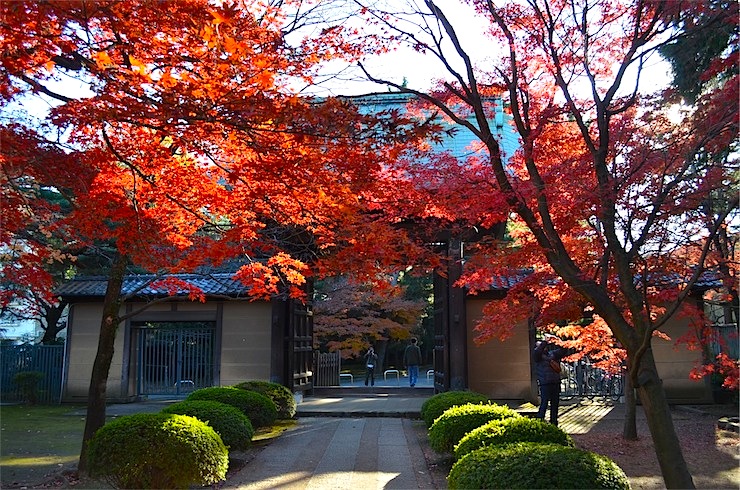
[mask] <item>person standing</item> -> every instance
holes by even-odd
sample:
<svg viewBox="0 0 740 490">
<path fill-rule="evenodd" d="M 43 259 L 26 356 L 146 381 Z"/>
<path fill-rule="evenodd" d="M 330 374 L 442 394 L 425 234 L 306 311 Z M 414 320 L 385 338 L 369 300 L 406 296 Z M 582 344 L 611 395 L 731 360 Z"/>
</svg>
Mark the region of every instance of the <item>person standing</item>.
<svg viewBox="0 0 740 490">
<path fill-rule="evenodd" d="M 373 346 L 371 346 L 367 352 L 364 357 L 365 359 L 366 369 L 365 386 L 368 386 L 368 382 L 370 382 L 370 386 L 374 386 L 374 371 L 377 364 L 378 356 L 375 352 Z"/>
<path fill-rule="evenodd" d="M 413 336 L 410 341 L 411 343 L 406 348 L 404 352 L 404 365 L 408 371 L 410 387 L 414 387 L 418 378 L 419 366 L 422 360 L 421 350 L 417 344 L 417 339 Z"/>
<path fill-rule="evenodd" d="M 545 340 L 538 342 L 533 352 L 533 357 L 540 393 L 541 400 L 537 416 L 537 418 L 544 420 L 546 411 L 549 404 L 550 414 L 550 423 L 556 426 L 558 425 L 558 416 L 561 378 L 560 373 L 560 361 L 566 354 L 566 350 L 559 347 L 553 343 L 549 342 L 550 339 L 555 339 L 558 337 L 550 336 L 546 336 Z"/>
</svg>

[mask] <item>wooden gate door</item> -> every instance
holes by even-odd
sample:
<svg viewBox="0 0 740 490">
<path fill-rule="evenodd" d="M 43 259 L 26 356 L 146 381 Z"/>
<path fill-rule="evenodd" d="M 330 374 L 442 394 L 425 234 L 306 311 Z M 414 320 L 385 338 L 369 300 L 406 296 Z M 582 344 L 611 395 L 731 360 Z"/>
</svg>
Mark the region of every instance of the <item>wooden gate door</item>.
<svg viewBox="0 0 740 490">
<path fill-rule="evenodd" d="M 290 361 L 288 372 L 292 374 L 291 386 L 292 392 L 302 392 L 311 390 L 313 386 L 313 312 L 311 304 L 303 304 L 296 300 L 289 300 L 292 304 L 290 317 L 291 347 L 292 356 L 289 357 Z"/>
<path fill-rule="evenodd" d="M 313 390 L 313 312 L 311 303 L 303 303 L 294 299 L 277 298 L 272 301 L 273 315 L 273 334 L 271 380 L 286 385 L 293 393 Z"/>
<path fill-rule="evenodd" d="M 435 327 L 434 363 L 435 375 L 435 391 L 463 390 L 467 388 L 467 325 L 464 288 L 454 287 L 455 283 L 462 275 L 463 241 L 458 238 L 451 238 L 445 244 L 446 266 L 442 274 L 436 272 L 434 277 Z"/>
<path fill-rule="evenodd" d="M 448 278 L 435 272 L 433 279 L 434 307 L 434 346 L 433 353 L 434 387 L 436 393 L 449 391 L 449 382 L 447 374 L 449 371 L 449 358 L 447 345 L 449 336 L 448 309 L 448 297 L 447 292 L 449 283 Z"/>
</svg>

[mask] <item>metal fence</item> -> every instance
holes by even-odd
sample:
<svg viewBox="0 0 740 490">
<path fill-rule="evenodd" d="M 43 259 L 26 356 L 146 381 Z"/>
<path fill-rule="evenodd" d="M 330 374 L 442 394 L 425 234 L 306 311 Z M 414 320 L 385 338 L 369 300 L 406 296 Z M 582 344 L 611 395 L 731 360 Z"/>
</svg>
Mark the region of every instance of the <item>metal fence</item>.
<svg viewBox="0 0 740 490">
<path fill-rule="evenodd" d="M 0 350 L 0 401 L 5 402 L 22 402 L 27 400 L 20 386 L 16 383 L 15 378 L 18 373 L 27 372 L 37 372 L 41 373 L 36 392 L 36 402 L 41 403 L 59 403 L 61 399 L 61 393 L 64 358 L 64 345 L 1 345 Z"/>
<path fill-rule="evenodd" d="M 183 395 L 204 387 L 213 386 L 215 328 L 206 321 L 196 327 L 182 328 L 177 326 L 166 328 L 141 328 L 136 330 L 139 340 L 139 370 L 138 393 L 144 395 Z"/>
<path fill-rule="evenodd" d="M 561 399 L 570 399 L 576 397 L 593 399 L 598 397 L 617 402 L 624 394 L 624 386 L 623 371 L 613 374 L 585 362 L 563 363 L 561 365 Z"/>
<path fill-rule="evenodd" d="M 341 352 L 336 352 L 322 353 L 314 350 L 314 386 L 319 387 L 340 386 L 341 357 Z"/>
</svg>

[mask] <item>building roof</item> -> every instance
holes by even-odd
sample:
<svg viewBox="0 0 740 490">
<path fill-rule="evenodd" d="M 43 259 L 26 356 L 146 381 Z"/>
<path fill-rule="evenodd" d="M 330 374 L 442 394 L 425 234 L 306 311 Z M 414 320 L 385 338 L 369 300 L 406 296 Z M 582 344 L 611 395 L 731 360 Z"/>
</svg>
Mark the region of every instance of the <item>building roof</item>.
<svg viewBox="0 0 740 490">
<path fill-rule="evenodd" d="M 512 116 L 505 110 L 505 102 L 498 96 L 485 97 L 486 105 L 490 111 L 488 118 L 491 130 L 501 146 L 504 160 L 508 161 L 520 147 L 519 135 L 514 129 Z M 449 151 L 452 156 L 461 160 L 476 154 L 484 154 L 485 151 L 478 137 L 465 127 L 454 124 L 440 115 L 438 120 L 445 129 L 455 129 L 451 133 L 446 131 L 440 134 L 441 142 L 433 145 L 433 152 Z M 404 113 L 408 104 L 418 98 L 413 94 L 397 92 L 383 92 L 363 95 L 342 97 L 358 106 L 362 112 L 370 114 L 395 109 Z M 472 113 L 467 117 L 471 124 L 475 122 L 475 117 Z M 432 115 L 436 108 L 430 108 L 427 112 L 426 116 Z"/>
<path fill-rule="evenodd" d="M 232 273 L 214 273 L 206 275 L 192 274 L 177 274 L 165 276 L 167 279 L 171 278 L 186 282 L 199 289 L 207 296 L 247 297 L 249 288 L 237 279 L 234 279 Z M 59 296 L 69 299 L 76 298 L 101 298 L 105 296 L 108 278 L 104 276 L 83 276 L 73 279 L 59 286 L 54 292 Z M 160 276 L 143 274 L 125 276 L 122 288 L 122 294 L 136 296 L 165 296 L 170 295 L 169 290 L 162 285 L 152 285 L 156 281 L 166 279 Z M 189 292 L 184 289 L 177 293 L 186 296 Z"/>
</svg>

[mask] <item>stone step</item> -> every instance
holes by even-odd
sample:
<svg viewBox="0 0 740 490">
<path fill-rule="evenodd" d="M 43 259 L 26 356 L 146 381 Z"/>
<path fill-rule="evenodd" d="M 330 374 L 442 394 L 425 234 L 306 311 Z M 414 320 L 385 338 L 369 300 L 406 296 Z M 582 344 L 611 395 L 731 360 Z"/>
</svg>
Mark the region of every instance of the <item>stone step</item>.
<svg viewBox="0 0 740 490">
<path fill-rule="evenodd" d="M 306 396 L 309 397 L 341 397 L 382 395 L 383 396 L 424 397 L 431 397 L 434 393 L 434 388 L 430 387 L 399 387 L 377 386 L 374 387 L 354 386 L 348 387 L 315 387 L 312 394 Z"/>
</svg>

